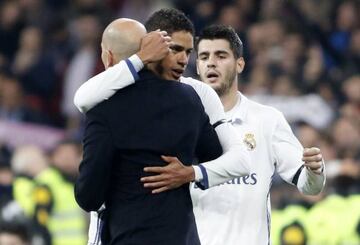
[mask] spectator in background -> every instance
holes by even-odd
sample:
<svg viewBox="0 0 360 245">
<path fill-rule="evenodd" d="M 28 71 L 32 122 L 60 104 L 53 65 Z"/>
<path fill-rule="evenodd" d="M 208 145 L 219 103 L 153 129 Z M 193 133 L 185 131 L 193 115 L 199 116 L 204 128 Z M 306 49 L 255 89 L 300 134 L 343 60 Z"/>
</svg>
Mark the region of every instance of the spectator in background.
<svg viewBox="0 0 360 245">
<path fill-rule="evenodd" d="M 82 159 L 82 147 L 79 141 L 72 140 L 64 140 L 57 145 L 54 150 L 52 154 L 52 165 L 56 168 L 61 171 L 66 180 L 75 184 L 75 180 L 78 174 L 79 165 Z"/>
<path fill-rule="evenodd" d="M 46 175 L 49 170 L 48 160 L 44 153 L 38 148 L 34 146 L 24 146 L 16 149 L 11 160 L 11 166 L 15 176 L 13 184 L 13 191 L 14 199 L 19 205 L 26 217 L 32 222 L 33 230 L 46 245 L 51 245 L 51 237 L 46 226 L 46 220 L 52 204 L 52 196 L 48 186 L 43 185 L 36 180 L 40 176 Z"/>
<path fill-rule="evenodd" d="M 23 17 L 26 22 L 28 26 L 37 26 L 45 31 L 47 27 L 47 26 L 52 20 L 53 15 L 52 14 L 51 10 L 47 5 L 46 0 L 27 0 L 25 1 L 19 1 L 20 6 L 23 11 Z"/>
<path fill-rule="evenodd" d="M 360 72 L 360 27 L 357 28 L 357 29 L 353 31 L 350 42 L 349 48 L 347 53 L 347 57 L 345 65 L 345 69 L 346 75 L 350 76 L 354 74 L 359 74 Z"/>
<path fill-rule="evenodd" d="M 300 142 L 304 147 L 309 147 L 314 145 L 318 146 L 320 143 L 320 135 L 318 131 L 313 127 L 308 124 L 304 123 L 300 123 L 296 128 L 297 128 L 296 135 L 297 135 Z"/>
<path fill-rule="evenodd" d="M 218 17 L 217 22 L 225 25 L 232 26 L 235 30 L 236 32 L 240 32 L 244 27 L 244 25 L 242 19 L 243 18 L 239 13 L 240 10 L 239 10 L 237 5 L 235 4 L 227 4 L 229 5 L 224 5 L 219 12 L 219 16 Z"/>
<path fill-rule="evenodd" d="M 8 222 L 0 222 L 0 244 L 3 245 L 31 245 L 31 237 L 29 233 L 29 231 L 26 225 L 20 223 Z"/>
<path fill-rule="evenodd" d="M 354 158 L 358 154 L 360 147 L 360 129 L 358 125 L 354 122 L 347 118 L 341 117 L 337 119 L 333 126 L 332 134 L 334 139 L 336 139 L 335 144 L 339 153 L 339 157 L 344 158 L 349 158 L 347 157 Z"/>
<path fill-rule="evenodd" d="M 2 211 L 4 207 L 12 200 L 13 200 L 12 186 L 13 178 L 14 178 L 13 173 L 11 170 L 9 160 L 2 152 L 2 148 L 0 145 L 0 194 L 1 192 L 0 199 L 0 208 Z"/>
<path fill-rule="evenodd" d="M 355 123 L 359 128 L 360 126 L 360 109 L 359 111 L 360 103 L 360 74 L 353 76 L 344 81 L 342 85 L 342 89 L 345 96 L 345 102 L 340 109 L 340 111 L 341 115 L 349 119 Z"/>
<path fill-rule="evenodd" d="M 151 14 L 161 8 L 167 7 L 171 7 L 172 5 L 171 1 L 157 0 L 130 0 L 132 1 L 127 0 L 123 5 L 123 6 L 117 13 L 118 16 L 122 16 L 122 17 L 135 19 L 142 23 L 144 23 L 150 15 Z"/>
<path fill-rule="evenodd" d="M 208 0 L 203 0 L 196 4 L 196 5 L 194 9 L 194 14 L 191 15 L 194 25 L 195 29 L 198 30 L 202 29 L 207 23 L 212 22 L 216 15 L 215 16 L 216 11 L 216 7 L 214 1 Z"/>
<path fill-rule="evenodd" d="M 358 16 L 359 8 L 358 4 L 354 1 L 342 1 L 337 10 L 335 20 L 335 29 L 330 36 L 330 42 L 333 48 L 339 52 L 345 53 L 349 46 L 352 32 L 358 25 Z"/>
<path fill-rule="evenodd" d="M 0 44 L 1 42 L 0 49 L 0 66 L 3 64 L 8 64 L 12 61 L 13 57 L 16 52 L 18 48 L 18 40 L 22 29 L 25 24 L 22 17 L 22 12 L 18 1 L 11 1 L 7 0 L 5 1 L 1 1 L 0 6 Z"/>
<path fill-rule="evenodd" d="M 65 244 L 80 245 L 86 244 L 87 238 L 87 220 L 85 214 L 77 204 L 74 197 L 74 186 L 75 180 L 78 174 L 78 169 L 82 156 L 81 144 L 79 142 L 71 140 L 65 140 L 58 143 L 51 153 L 51 172 L 46 176 L 39 176 L 38 181 L 50 187 L 53 198 L 53 205 L 51 210 L 49 219 L 47 222 L 47 226 L 52 235 L 53 241 L 53 245 L 61 245 Z"/>
<path fill-rule="evenodd" d="M 38 148 L 34 146 L 26 146 L 18 148 L 14 153 L 12 160 L 12 164 L 13 170 L 17 175 L 14 182 L 14 195 L 15 199 L 23 209 L 26 215 L 38 224 L 38 233 L 42 233 L 46 240 L 47 244 L 58 245 L 68 244 L 77 245 L 82 245 L 86 243 L 86 220 L 83 212 L 76 203 L 73 195 L 74 181 L 79 163 L 81 151 L 78 142 L 65 141 L 59 143 L 55 148 L 51 155 L 51 160 Z"/>
<path fill-rule="evenodd" d="M 80 114 L 74 106 L 72 102 L 76 89 L 85 81 L 91 77 L 96 73 L 96 69 L 99 58 L 98 42 L 101 35 L 100 30 L 100 23 L 98 17 L 94 15 L 81 15 L 73 23 L 71 32 L 72 36 L 77 42 L 77 50 L 71 60 L 65 73 L 63 91 L 63 95 L 61 105 L 63 114 L 68 118 L 66 127 L 70 132 L 74 132 L 80 128 Z"/>
<path fill-rule="evenodd" d="M 41 111 L 46 111 L 46 107 L 50 102 L 53 96 L 57 77 L 55 71 L 54 62 L 47 52 L 47 46 L 43 36 L 42 30 L 39 27 L 31 26 L 25 28 L 21 33 L 19 43 L 20 45 L 15 57 L 12 67 L 13 72 L 18 75 L 20 83 L 26 94 L 27 100 L 33 108 L 35 108 Z"/>
<path fill-rule="evenodd" d="M 302 91 L 309 91 L 310 89 L 314 89 L 314 88 L 321 80 L 325 76 L 324 65 L 322 54 L 322 51 L 320 46 L 316 44 L 311 44 L 308 48 L 306 53 L 307 57 L 307 58 L 304 62 L 303 73 L 303 77 L 305 87 Z"/>
<path fill-rule="evenodd" d="M 36 111 L 29 108 L 29 105 L 25 99 L 22 87 L 17 78 L 11 75 L 4 73 L 0 77 L 0 119 L 12 121 L 17 122 L 25 122 L 42 124 L 46 124 L 49 122 L 44 115 Z"/>
</svg>

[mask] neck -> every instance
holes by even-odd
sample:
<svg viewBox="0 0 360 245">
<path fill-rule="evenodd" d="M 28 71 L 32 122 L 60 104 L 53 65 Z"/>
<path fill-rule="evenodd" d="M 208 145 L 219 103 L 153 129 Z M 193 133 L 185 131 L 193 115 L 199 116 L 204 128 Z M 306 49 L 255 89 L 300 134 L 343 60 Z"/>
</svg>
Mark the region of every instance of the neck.
<svg viewBox="0 0 360 245">
<path fill-rule="evenodd" d="M 157 69 L 156 68 L 156 63 L 150 63 L 145 66 L 148 70 L 149 70 L 155 73 L 156 75 L 160 76 L 160 75 Z"/>
<path fill-rule="evenodd" d="M 238 100 L 238 88 L 237 81 L 234 81 L 233 85 L 227 93 L 221 96 L 220 97 L 222 103 L 225 111 L 226 112 L 232 109 L 236 104 Z"/>
</svg>

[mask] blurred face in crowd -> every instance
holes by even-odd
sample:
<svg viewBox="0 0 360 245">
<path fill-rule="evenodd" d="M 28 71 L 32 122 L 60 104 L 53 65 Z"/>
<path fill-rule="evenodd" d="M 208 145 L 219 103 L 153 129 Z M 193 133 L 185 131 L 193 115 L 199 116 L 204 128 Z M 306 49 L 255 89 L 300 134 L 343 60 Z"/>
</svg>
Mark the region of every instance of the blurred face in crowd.
<svg viewBox="0 0 360 245">
<path fill-rule="evenodd" d="M 216 39 L 212 40 L 204 39 L 199 42 L 198 46 L 198 50 L 197 69 L 199 74 L 202 81 L 208 84 L 221 96 L 227 94 L 237 81 L 237 74 L 242 72 L 244 67 L 245 63 L 242 57 L 236 59 L 231 49 L 228 41 L 224 39 Z"/>
<path fill-rule="evenodd" d="M 310 147 L 314 145 L 319 145 L 320 137 L 320 136 L 317 130 L 314 128 L 308 125 L 302 125 L 298 127 L 297 133 L 299 140 L 305 148 L 306 147 Z"/>
<path fill-rule="evenodd" d="M 344 82 L 342 86 L 342 89 L 346 96 L 349 102 L 358 103 L 360 103 L 360 76 L 354 76 L 352 77 L 351 77 L 345 81 Z"/>
<path fill-rule="evenodd" d="M 80 149 L 78 145 L 74 144 L 62 144 L 57 147 L 53 153 L 52 158 L 53 164 L 63 172 L 72 176 L 76 176 L 78 171 L 79 164 L 81 160 L 81 156 L 82 154 Z"/>
<path fill-rule="evenodd" d="M 7 233 L 1 233 L 0 236 L 0 244 L 3 245 L 28 245 L 28 243 L 23 241 L 23 240 L 16 235 L 15 234 Z"/>
<path fill-rule="evenodd" d="M 340 118 L 335 122 L 334 127 L 332 133 L 333 134 L 333 138 L 336 139 L 336 144 L 338 148 L 343 149 L 357 149 L 360 145 L 360 131 L 359 129 L 354 122 L 346 118 Z"/>
<path fill-rule="evenodd" d="M 22 90 L 17 80 L 16 80 L 12 78 L 7 78 L 3 80 L 0 92 L 0 105 L 4 108 L 11 111 L 11 110 L 15 109 L 21 105 L 22 101 Z"/>
<path fill-rule="evenodd" d="M 169 54 L 162 60 L 156 64 L 155 69 L 156 71 L 162 78 L 170 80 L 178 80 L 185 70 L 187 65 L 189 61 L 189 56 L 193 49 L 193 37 L 191 33 L 186 31 L 178 31 L 171 34 L 172 42 Z"/>
</svg>

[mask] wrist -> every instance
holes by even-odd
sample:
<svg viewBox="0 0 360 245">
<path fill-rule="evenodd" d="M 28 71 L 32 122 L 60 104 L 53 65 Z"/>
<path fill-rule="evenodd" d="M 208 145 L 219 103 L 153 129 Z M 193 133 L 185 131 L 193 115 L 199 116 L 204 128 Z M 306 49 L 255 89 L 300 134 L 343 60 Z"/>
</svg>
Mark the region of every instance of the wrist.
<svg viewBox="0 0 360 245">
<path fill-rule="evenodd" d="M 193 167 L 191 166 L 187 167 L 186 168 L 188 179 L 187 179 L 188 181 L 186 182 L 191 182 L 195 180 L 195 172 Z"/>
<path fill-rule="evenodd" d="M 147 56 L 142 53 L 141 50 L 135 54 L 140 58 L 141 62 L 142 60 L 143 65 L 145 65 L 149 63 L 150 63 L 150 61 L 147 57 Z"/>
</svg>

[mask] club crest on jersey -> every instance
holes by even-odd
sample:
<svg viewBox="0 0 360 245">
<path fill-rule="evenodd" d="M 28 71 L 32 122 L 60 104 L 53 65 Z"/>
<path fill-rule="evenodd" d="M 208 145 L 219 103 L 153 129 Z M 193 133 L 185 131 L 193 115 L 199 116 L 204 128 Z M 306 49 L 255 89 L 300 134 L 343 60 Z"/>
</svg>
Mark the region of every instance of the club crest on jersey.
<svg viewBox="0 0 360 245">
<path fill-rule="evenodd" d="M 250 133 L 246 133 L 243 141 L 249 151 L 250 151 L 254 150 L 256 146 L 256 142 L 255 139 L 254 134 Z"/>
</svg>

